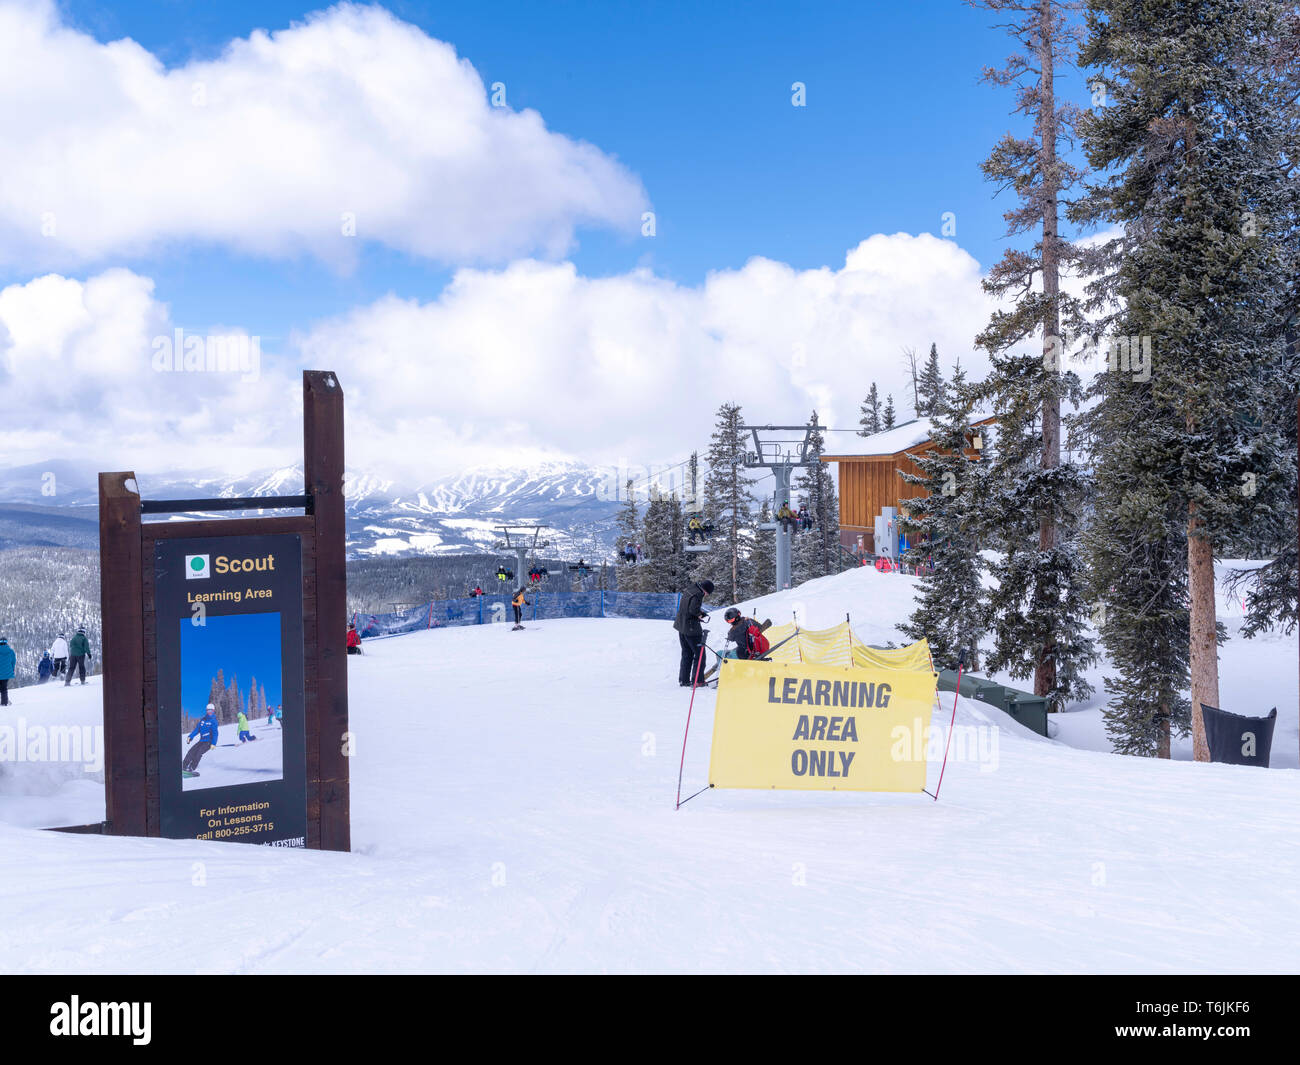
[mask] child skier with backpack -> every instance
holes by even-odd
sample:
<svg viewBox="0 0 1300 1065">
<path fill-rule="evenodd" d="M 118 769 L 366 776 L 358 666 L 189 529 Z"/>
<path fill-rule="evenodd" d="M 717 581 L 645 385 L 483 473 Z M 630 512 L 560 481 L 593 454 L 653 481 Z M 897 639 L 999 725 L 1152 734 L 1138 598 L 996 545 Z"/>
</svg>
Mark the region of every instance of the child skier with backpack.
<svg viewBox="0 0 1300 1065">
<path fill-rule="evenodd" d="M 743 616 L 737 608 L 731 607 L 725 612 L 724 617 L 730 626 L 725 639 L 736 644 L 736 658 L 741 660 L 760 659 L 770 650 L 770 643 L 758 622 L 753 619 Z"/>
</svg>

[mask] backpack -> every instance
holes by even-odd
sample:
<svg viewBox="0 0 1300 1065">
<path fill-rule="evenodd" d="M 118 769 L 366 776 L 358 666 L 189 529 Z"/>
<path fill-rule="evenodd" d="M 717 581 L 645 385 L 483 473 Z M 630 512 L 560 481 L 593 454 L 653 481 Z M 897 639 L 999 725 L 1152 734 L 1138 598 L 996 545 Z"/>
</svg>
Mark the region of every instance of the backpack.
<svg viewBox="0 0 1300 1065">
<path fill-rule="evenodd" d="M 757 623 L 750 620 L 747 632 L 749 653 L 751 657 L 760 657 L 767 654 L 770 649 L 770 642 Z"/>
</svg>

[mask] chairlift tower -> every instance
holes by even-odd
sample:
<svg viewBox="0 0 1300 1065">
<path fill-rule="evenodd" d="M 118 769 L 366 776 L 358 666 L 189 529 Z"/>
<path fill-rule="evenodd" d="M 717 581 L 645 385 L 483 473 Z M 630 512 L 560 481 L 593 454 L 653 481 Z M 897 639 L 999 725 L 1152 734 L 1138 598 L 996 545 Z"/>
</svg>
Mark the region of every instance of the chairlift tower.
<svg viewBox="0 0 1300 1065">
<path fill-rule="evenodd" d="M 515 575 L 516 586 L 525 585 L 526 566 L 528 555 L 551 546 L 549 541 L 540 540 L 540 536 L 546 525 L 503 525 L 495 528 L 502 538 L 495 545 L 495 551 L 514 551 L 518 560 Z M 529 533 L 533 534 L 531 540 L 527 539 Z"/>
<path fill-rule="evenodd" d="M 795 426 L 757 425 L 743 425 L 740 430 L 751 434 L 754 448 L 745 455 L 745 467 L 753 469 L 769 469 L 774 477 L 773 508 L 774 517 L 783 502 L 790 499 L 791 475 L 796 467 L 815 467 L 819 462 L 812 442 L 819 428 L 816 414 L 808 424 Z M 774 530 L 777 591 L 788 589 L 791 584 L 791 549 L 792 531 L 787 531 L 779 519 L 760 528 Z"/>
</svg>

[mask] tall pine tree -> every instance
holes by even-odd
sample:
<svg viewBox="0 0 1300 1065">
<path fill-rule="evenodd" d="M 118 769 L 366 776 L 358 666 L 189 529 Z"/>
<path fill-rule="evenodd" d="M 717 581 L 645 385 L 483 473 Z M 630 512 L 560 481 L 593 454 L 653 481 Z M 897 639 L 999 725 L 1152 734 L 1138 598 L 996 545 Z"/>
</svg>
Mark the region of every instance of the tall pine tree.
<svg viewBox="0 0 1300 1065">
<path fill-rule="evenodd" d="M 918 416 L 931 417 L 941 412 L 945 401 L 943 378 L 939 363 L 937 344 L 932 343 L 924 366 L 920 373 L 918 385 L 919 403 Z"/>
<path fill-rule="evenodd" d="M 682 502 L 677 493 L 662 491 L 655 487 L 645 513 L 642 536 L 643 559 L 638 565 L 641 570 L 641 591 L 665 593 L 680 591 L 686 577 L 685 559 L 689 556 L 683 551 L 685 522 Z"/>
<path fill-rule="evenodd" d="M 635 544 L 640 542 L 641 520 L 635 494 L 634 480 L 630 477 L 626 480 L 625 491 L 625 501 L 619 511 L 617 520 L 619 532 L 616 543 L 620 559 L 627 544 Z M 627 591 L 640 591 L 640 569 L 634 564 L 620 562 L 617 579 L 619 589 Z"/>
<path fill-rule="evenodd" d="M 865 437 L 878 433 L 883 428 L 882 419 L 881 404 L 876 383 L 873 381 L 864 403 L 860 406 L 861 414 L 860 423 L 862 427 L 858 435 Z"/>
<path fill-rule="evenodd" d="M 721 596 L 726 596 L 730 602 L 738 602 L 749 585 L 748 553 L 752 540 L 753 515 L 755 502 L 752 491 L 753 478 L 747 475 L 745 466 L 746 442 L 742 429 L 743 422 L 740 405 L 725 403 L 718 408 L 716 425 L 707 455 L 708 469 L 704 490 L 704 512 L 715 528 L 710 541 L 711 549 L 696 570 L 697 579 L 711 579 Z"/>
<path fill-rule="evenodd" d="M 795 479 L 794 489 L 800 503 L 806 504 L 813 523 L 811 529 L 797 533 L 792 551 L 792 575 L 795 583 L 837 572 L 839 532 L 838 503 L 833 475 L 828 465 L 819 460 L 824 450 L 824 434 L 818 429 L 812 433 L 809 457 L 816 460 L 815 466 L 801 467 Z M 814 411 L 811 417 L 815 423 L 818 413 Z"/>
<path fill-rule="evenodd" d="M 966 668 L 979 670 L 979 649 L 986 623 L 980 576 L 983 568 L 976 538 L 975 504 L 982 467 L 968 455 L 973 431 L 971 420 L 973 400 L 959 366 L 940 396 L 930 435 L 934 447 L 912 458 L 921 473 L 903 472 L 904 481 L 927 492 L 903 501 L 900 522 L 910 542 L 903 559 L 922 572 L 916 610 L 900 629 L 910 640 L 928 639 L 936 665 L 955 664 L 961 651 L 969 651 Z"/>
<path fill-rule="evenodd" d="M 1274 389 L 1289 386 L 1283 336 L 1293 300 L 1295 193 L 1284 162 L 1288 154 L 1283 92 L 1272 76 L 1272 49 L 1283 5 L 1275 0 L 1185 0 L 1179 4 L 1134 0 L 1092 0 L 1082 61 L 1095 69 L 1107 102 L 1079 124 L 1091 166 L 1109 176 L 1093 185 L 1074 213 L 1081 220 L 1121 226 L 1123 233 L 1097 250 L 1095 264 L 1104 276 L 1094 290 L 1123 306 L 1111 321 L 1130 341 L 1112 348 L 1111 368 L 1097 385 L 1100 403 L 1120 406 L 1114 421 L 1103 411 L 1097 423 L 1106 430 L 1138 407 L 1144 468 L 1153 470 L 1145 492 L 1178 508 L 1185 543 L 1193 752 L 1196 760 L 1209 760 L 1200 706 L 1220 706 L 1214 558 L 1238 531 L 1255 523 L 1273 487 L 1287 483 L 1292 450 L 1276 426 L 1259 422 Z M 1097 522 L 1110 522 L 1129 503 L 1106 496 Z M 1114 438 L 1109 432 L 1096 440 L 1103 463 Z"/>
<path fill-rule="evenodd" d="M 775 547 L 775 532 L 768 530 L 763 530 L 760 526 L 774 522 L 770 501 L 764 498 L 759 514 L 753 543 L 750 589 L 750 598 L 770 594 L 776 590 Z"/>
<path fill-rule="evenodd" d="M 1016 111 L 1033 123 L 1030 137 L 1003 136 L 982 166 L 986 179 L 1013 190 L 1019 201 L 1005 213 L 1008 238 L 1034 237 L 1031 248 L 1009 247 L 983 284 L 987 292 L 1005 301 L 976 342 L 989 353 L 991 370 L 978 391 L 997 417 L 996 450 L 981 489 L 981 525 L 988 546 L 998 552 L 991 597 L 993 643 L 987 668 L 1033 679 L 1033 689 L 1055 709 L 1092 691 L 1082 672 L 1097 658 L 1087 630 L 1086 577 L 1080 553 L 1081 523 L 1086 487 L 1080 467 L 1061 461 L 1061 401 L 1078 404 L 1082 396 L 1078 375 L 1062 367 L 1066 324 L 1077 328 L 1081 319 L 1077 302 L 1061 291 L 1061 276 L 1078 253 L 1059 231 L 1062 196 L 1081 176 L 1060 154 L 1072 136 L 1076 108 L 1056 101 L 1056 68 L 1072 51 L 1077 34 L 1067 19 L 1073 5 L 1059 0 L 971 0 L 972 5 L 1006 15 L 1003 27 L 1022 48 L 999 69 L 985 69 L 985 81 L 1016 89 Z M 1022 353 L 1025 341 L 1037 341 L 1039 353 Z"/>
</svg>

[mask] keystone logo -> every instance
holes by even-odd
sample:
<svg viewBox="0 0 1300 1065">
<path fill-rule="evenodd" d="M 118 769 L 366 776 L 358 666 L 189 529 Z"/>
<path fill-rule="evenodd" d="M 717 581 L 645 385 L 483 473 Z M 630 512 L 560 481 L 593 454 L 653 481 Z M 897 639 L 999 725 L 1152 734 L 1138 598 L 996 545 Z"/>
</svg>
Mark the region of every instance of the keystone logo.
<svg viewBox="0 0 1300 1065">
<path fill-rule="evenodd" d="M 189 555 L 185 556 L 186 579 L 207 579 L 210 575 L 209 555 L 203 554 L 201 555 Z"/>
</svg>

